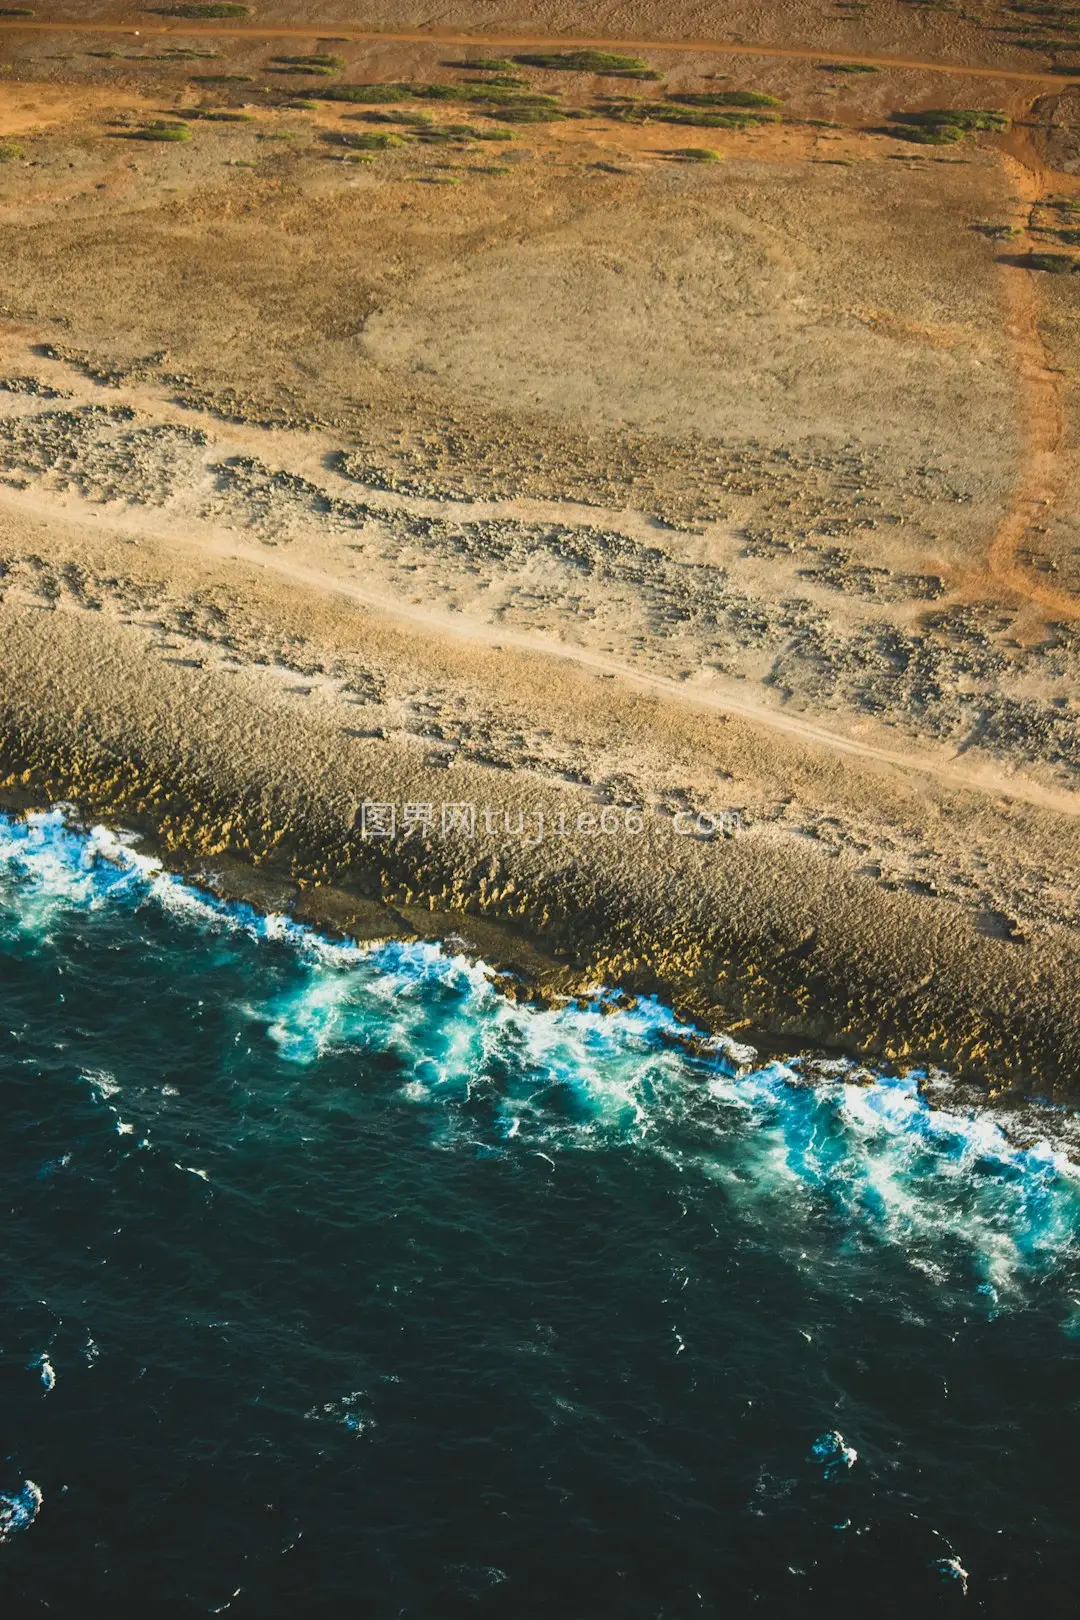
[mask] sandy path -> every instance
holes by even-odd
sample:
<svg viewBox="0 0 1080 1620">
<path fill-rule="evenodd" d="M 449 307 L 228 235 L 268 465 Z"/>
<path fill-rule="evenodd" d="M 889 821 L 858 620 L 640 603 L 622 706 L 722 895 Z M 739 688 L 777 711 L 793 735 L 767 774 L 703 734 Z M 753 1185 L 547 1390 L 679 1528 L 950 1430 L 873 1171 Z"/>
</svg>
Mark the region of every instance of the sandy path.
<svg viewBox="0 0 1080 1620">
<path fill-rule="evenodd" d="M 1080 818 L 1080 794 L 1045 787 L 1034 781 L 991 768 L 957 765 L 955 755 L 895 751 L 827 728 L 797 713 L 777 709 L 729 687 L 702 686 L 649 673 L 585 646 L 484 622 L 473 617 L 414 604 L 388 593 L 364 588 L 334 572 L 300 562 L 238 539 L 235 533 L 187 519 L 152 521 L 144 508 L 107 514 L 108 527 L 115 533 L 144 537 L 156 545 L 175 546 L 223 561 L 238 563 L 326 596 L 344 597 L 399 628 L 461 643 L 557 659 L 669 702 L 735 717 L 817 747 L 910 774 L 916 772 L 948 787 L 1017 801 Z M 0 487 L 0 506 L 48 521 L 99 528 L 91 504 L 69 496 L 61 502 Z"/>
<path fill-rule="evenodd" d="M 546 50 L 592 48 L 629 52 L 647 50 L 686 53 L 711 53 L 812 61 L 842 61 L 880 68 L 1053 85 L 1060 89 L 1071 81 L 1067 76 L 1046 72 L 945 62 L 941 60 L 852 53 L 840 48 L 831 49 L 713 39 L 620 39 L 573 35 L 536 36 L 426 29 L 375 31 L 328 24 L 337 39 L 359 42 L 430 43 L 434 45 L 481 46 L 512 50 Z M 93 22 L 0 19 L 0 31 L 111 34 L 143 37 L 213 35 L 250 38 L 315 40 L 327 36 L 317 25 L 293 27 L 226 24 L 214 21 L 202 23 L 178 20 L 171 24 L 116 24 Z"/>
<path fill-rule="evenodd" d="M 321 593 L 333 593 L 358 602 L 390 620 L 452 638 L 561 659 L 679 703 L 735 716 L 815 745 L 908 772 L 915 770 L 951 787 L 1004 796 L 1072 816 L 1080 816 L 1080 795 L 1042 787 L 1037 783 L 992 770 L 959 768 L 948 758 L 888 750 L 829 729 L 793 713 L 784 712 L 727 691 L 710 690 L 635 669 L 608 656 L 574 644 L 513 631 L 461 616 L 406 604 L 399 599 L 365 590 L 331 573 L 276 556 L 269 556 L 260 548 L 237 543 L 232 536 L 190 542 L 223 558 L 231 558 L 275 573 Z"/>
</svg>

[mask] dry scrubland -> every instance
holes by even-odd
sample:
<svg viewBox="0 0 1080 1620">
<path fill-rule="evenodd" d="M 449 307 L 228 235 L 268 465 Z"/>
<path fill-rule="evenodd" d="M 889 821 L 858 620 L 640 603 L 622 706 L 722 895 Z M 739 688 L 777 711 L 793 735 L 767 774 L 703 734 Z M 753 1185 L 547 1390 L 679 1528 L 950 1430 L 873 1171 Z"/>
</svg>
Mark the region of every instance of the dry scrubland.
<svg viewBox="0 0 1080 1620">
<path fill-rule="evenodd" d="M 1076 495 L 1077 293 L 1080 279 L 1080 35 L 1068 10 L 805 4 L 772 8 L 640 7 L 451 9 L 439 28 L 484 42 L 350 37 L 350 8 L 263 6 L 245 18 L 81 6 L 25 18 L 0 9 L 0 759 L 10 803 L 59 796 L 141 827 L 203 879 L 364 932 L 453 930 L 552 995 L 601 981 L 668 996 L 692 1016 L 774 1038 L 948 1062 L 962 1073 L 1068 1093 L 1080 1077 L 1076 910 L 1080 876 L 1080 542 Z M 643 834 L 364 840 L 356 819 L 362 801 L 472 803 L 557 824 L 642 806 Z M 551 61 L 569 30 L 603 41 L 618 60 Z M 699 811 L 740 813 L 736 838 L 683 835 Z M 413 19 L 387 6 L 364 14 L 365 30 L 407 34 Z M 715 41 L 782 44 L 787 54 L 727 51 Z"/>
</svg>

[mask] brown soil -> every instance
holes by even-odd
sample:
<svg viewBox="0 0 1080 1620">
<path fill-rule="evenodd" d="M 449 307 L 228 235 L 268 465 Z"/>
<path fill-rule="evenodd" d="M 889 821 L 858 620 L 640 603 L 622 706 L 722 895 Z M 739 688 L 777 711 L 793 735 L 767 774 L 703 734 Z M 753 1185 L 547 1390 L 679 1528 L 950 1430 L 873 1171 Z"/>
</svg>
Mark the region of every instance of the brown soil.
<svg viewBox="0 0 1080 1620">
<path fill-rule="evenodd" d="M 574 120 L 513 128 L 513 142 L 411 143 L 352 165 L 350 139 L 417 127 L 385 122 L 388 107 L 295 109 L 267 68 L 289 17 L 263 12 L 256 27 L 213 26 L 211 72 L 253 76 L 201 85 L 202 63 L 153 58 L 143 22 L 103 10 L 57 28 L 6 31 L 0 138 L 17 137 L 22 154 L 0 165 L 0 757 L 10 795 L 69 798 L 148 830 L 207 882 L 249 884 L 252 866 L 323 920 L 362 931 L 463 928 L 490 955 L 537 976 L 554 994 L 600 978 L 675 999 L 684 1012 L 777 1038 L 917 1056 L 1069 1094 L 1080 1076 L 1075 903 L 1080 884 L 1080 599 L 1075 533 L 1073 278 L 1027 268 L 1030 252 L 1061 251 L 1075 179 L 1038 62 L 1000 62 L 1000 44 L 973 24 L 912 18 L 913 7 L 882 24 L 880 75 L 822 75 L 820 62 L 873 56 L 849 43 L 830 52 L 817 11 L 781 52 L 749 21 L 733 45 L 665 41 L 668 94 L 714 87 L 710 74 L 782 97 L 784 119 L 741 131 L 613 121 L 591 77 L 530 72 L 532 88 L 563 89 Z M 344 27 L 349 78 L 454 82 L 462 72 L 388 13 Z M 356 826 L 363 801 L 487 806 L 495 820 L 477 841 L 364 839 Z M 1006 138 L 976 135 L 956 147 L 908 141 L 895 115 L 942 105 L 995 106 L 1014 118 Z M 80 30 L 141 29 L 136 58 L 86 55 Z M 134 138 L 147 119 L 186 112 L 193 137 L 171 146 Z M 641 839 L 579 830 L 603 810 L 641 809 Z M 455 103 L 431 104 L 432 127 L 499 127 Z M 469 45 L 539 45 L 496 16 Z M 531 843 L 505 831 L 505 815 L 575 830 Z M 685 161 L 684 148 L 719 148 L 715 163 Z M 625 22 L 649 38 L 647 8 Z"/>
</svg>

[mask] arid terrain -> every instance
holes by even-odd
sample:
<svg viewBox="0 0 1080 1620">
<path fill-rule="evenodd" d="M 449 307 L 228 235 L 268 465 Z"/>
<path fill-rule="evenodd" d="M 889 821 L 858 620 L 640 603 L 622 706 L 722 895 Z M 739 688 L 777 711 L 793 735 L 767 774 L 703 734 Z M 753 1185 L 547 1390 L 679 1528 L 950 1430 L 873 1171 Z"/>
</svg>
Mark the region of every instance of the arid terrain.
<svg viewBox="0 0 1080 1620">
<path fill-rule="evenodd" d="M 140 831 L 203 881 L 367 936 L 404 931 L 460 935 L 525 992 L 576 993 L 597 983 L 662 995 L 693 1019 L 756 1037 L 943 1064 L 958 1074 L 1064 1097 L 1080 1090 L 1080 523 L 1079 502 L 1080 14 L 1063 7 L 800 2 L 789 6 L 456 5 L 428 20 L 395 5 L 294 7 L 0 8 L 0 766 L 7 804 L 62 800 Z"/>
</svg>

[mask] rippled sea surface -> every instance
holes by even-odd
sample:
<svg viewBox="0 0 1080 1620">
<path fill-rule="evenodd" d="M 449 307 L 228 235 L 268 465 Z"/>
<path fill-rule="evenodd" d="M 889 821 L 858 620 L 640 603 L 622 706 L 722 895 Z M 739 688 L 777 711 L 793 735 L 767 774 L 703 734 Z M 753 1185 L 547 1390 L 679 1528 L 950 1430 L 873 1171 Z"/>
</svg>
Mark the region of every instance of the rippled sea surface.
<svg viewBox="0 0 1080 1620">
<path fill-rule="evenodd" d="M 0 1336 L 0 1612 L 5 1616 L 485 1617 L 660 1617 L 1074 1613 L 1080 1401 L 1080 1179 L 1066 1154 L 983 1113 L 934 1108 L 916 1080 L 769 1062 L 725 1040 L 689 1048 L 664 1007 L 534 1010 L 502 1000 L 480 966 L 428 945 L 344 946 L 198 894 L 104 831 L 74 832 L 55 814 L 0 825 L 0 1135 L 4 1284 Z"/>
</svg>

